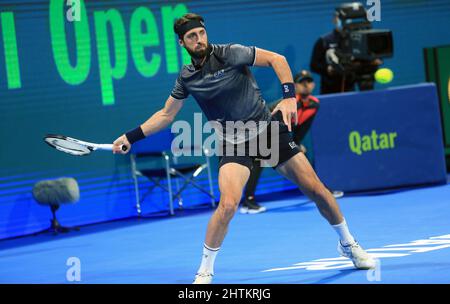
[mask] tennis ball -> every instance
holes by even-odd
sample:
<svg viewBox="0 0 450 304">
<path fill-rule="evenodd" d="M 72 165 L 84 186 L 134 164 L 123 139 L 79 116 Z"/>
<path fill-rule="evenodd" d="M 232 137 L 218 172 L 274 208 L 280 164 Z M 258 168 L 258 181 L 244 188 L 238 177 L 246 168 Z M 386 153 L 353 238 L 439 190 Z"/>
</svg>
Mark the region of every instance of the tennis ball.
<svg viewBox="0 0 450 304">
<path fill-rule="evenodd" d="M 391 82 L 393 78 L 393 71 L 387 68 L 380 68 L 382 69 L 378 69 L 375 74 L 375 79 L 378 83 L 385 84 Z"/>
</svg>

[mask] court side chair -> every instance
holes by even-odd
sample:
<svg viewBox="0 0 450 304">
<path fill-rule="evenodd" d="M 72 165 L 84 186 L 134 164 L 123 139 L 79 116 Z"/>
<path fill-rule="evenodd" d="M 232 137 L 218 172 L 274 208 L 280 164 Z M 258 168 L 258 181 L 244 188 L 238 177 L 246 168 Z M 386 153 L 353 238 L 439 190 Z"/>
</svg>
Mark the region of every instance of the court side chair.
<svg viewBox="0 0 450 304">
<path fill-rule="evenodd" d="M 157 187 L 168 193 L 170 214 L 174 216 L 174 200 L 178 199 L 178 208 L 183 208 L 183 200 L 181 194 L 190 185 L 202 192 L 208 196 L 212 207 L 216 204 L 213 190 L 210 165 L 210 152 L 200 147 L 182 147 L 189 149 L 193 152 L 202 150 L 202 156 L 194 157 L 197 160 L 201 159 L 201 161 L 185 163 L 183 160 L 184 156 L 176 157 L 171 153 L 171 144 L 174 137 L 169 128 L 161 131 L 133 144 L 130 153 L 131 169 L 135 190 L 135 199 L 138 216 L 142 216 L 142 212 L 141 205 L 149 194 Z M 208 179 L 208 188 L 203 187 L 195 180 L 203 171 L 206 171 Z M 145 178 L 151 182 L 150 186 L 144 194 L 140 198 L 140 179 Z M 144 166 L 143 162 L 151 160 L 155 164 L 155 160 L 159 165 Z M 162 182 L 167 181 L 167 185 Z M 190 159 L 193 157 L 185 157 Z M 172 187 L 175 186 L 175 191 Z"/>
</svg>

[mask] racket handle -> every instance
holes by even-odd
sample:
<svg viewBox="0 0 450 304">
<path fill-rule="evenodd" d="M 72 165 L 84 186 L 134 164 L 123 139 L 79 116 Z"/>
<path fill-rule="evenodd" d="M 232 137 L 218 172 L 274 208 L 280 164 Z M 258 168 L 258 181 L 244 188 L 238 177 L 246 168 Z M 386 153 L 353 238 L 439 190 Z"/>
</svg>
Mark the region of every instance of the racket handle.
<svg viewBox="0 0 450 304">
<path fill-rule="evenodd" d="M 121 146 L 121 150 L 125 152 L 126 151 L 128 150 L 127 146 L 123 145 Z"/>
</svg>

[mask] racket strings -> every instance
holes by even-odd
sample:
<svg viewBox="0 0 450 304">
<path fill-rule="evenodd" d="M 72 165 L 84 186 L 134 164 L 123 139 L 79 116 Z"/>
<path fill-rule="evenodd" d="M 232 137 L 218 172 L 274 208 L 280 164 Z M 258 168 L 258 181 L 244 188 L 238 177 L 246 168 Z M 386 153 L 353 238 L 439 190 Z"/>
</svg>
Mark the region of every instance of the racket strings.
<svg viewBox="0 0 450 304">
<path fill-rule="evenodd" d="M 89 154 L 92 150 L 87 146 L 74 142 L 70 141 L 66 139 L 50 138 L 46 138 L 45 141 L 51 146 L 55 148 L 60 151 L 75 155 L 84 155 Z"/>
</svg>

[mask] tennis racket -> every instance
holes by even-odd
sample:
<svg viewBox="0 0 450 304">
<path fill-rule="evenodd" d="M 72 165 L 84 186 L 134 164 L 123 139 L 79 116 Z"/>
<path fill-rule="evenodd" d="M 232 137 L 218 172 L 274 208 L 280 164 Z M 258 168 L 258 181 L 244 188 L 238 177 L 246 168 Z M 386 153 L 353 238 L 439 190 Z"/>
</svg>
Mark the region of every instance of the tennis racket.
<svg viewBox="0 0 450 304">
<path fill-rule="evenodd" d="M 73 138 L 61 135 L 49 134 L 44 137 L 44 141 L 50 146 L 60 151 L 73 155 L 80 156 L 87 155 L 97 150 L 112 151 L 113 145 L 111 144 L 99 144 L 83 141 Z M 126 146 L 122 144 L 121 149 L 124 151 L 128 150 Z"/>
</svg>

